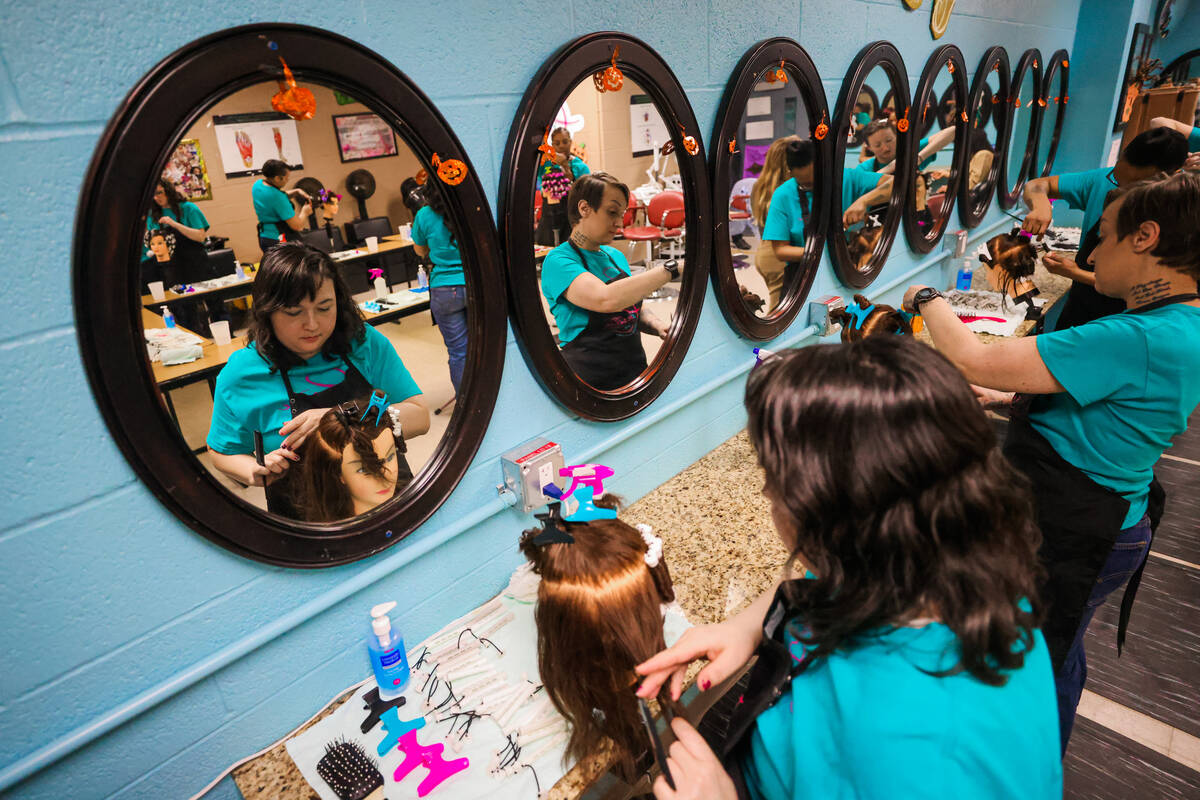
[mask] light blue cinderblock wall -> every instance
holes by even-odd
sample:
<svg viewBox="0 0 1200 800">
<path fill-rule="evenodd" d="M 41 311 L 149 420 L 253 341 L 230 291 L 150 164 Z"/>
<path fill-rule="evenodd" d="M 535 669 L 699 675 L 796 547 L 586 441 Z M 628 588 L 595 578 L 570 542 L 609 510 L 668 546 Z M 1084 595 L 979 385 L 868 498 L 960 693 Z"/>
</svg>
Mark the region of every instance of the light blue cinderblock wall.
<svg viewBox="0 0 1200 800">
<path fill-rule="evenodd" d="M 8 250 L 1 287 L 0 362 L 6 376 L 0 547 L 4 647 L 0 649 L 0 777 L 45 764 L 10 790 L 19 798 L 181 797 L 191 795 L 234 760 L 269 744 L 367 671 L 359 638 L 366 608 L 385 597 L 402 600 L 404 632 L 414 642 L 499 590 L 519 560 L 513 544 L 525 520 L 506 510 L 462 531 L 459 522 L 494 496 L 498 453 L 528 438 L 544 434 L 617 468 L 617 490 L 633 500 L 663 482 L 743 427 L 742 375 L 751 347 L 728 329 L 709 290 L 696 338 L 674 384 L 646 413 L 624 424 L 600 425 L 573 419 L 539 391 L 511 336 L 496 416 L 475 462 L 451 500 L 407 541 L 368 561 L 322 571 L 285 571 L 234 557 L 186 529 L 144 490 L 112 443 L 92 400 L 77 350 L 69 285 L 72 221 L 80 184 L 100 132 L 128 89 L 158 60 L 190 40 L 226 26 L 272 20 L 312 24 L 349 36 L 394 62 L 434 99 L 463 142 L 495 207 L 503 146 L 520 97 L 540 63 L 563 42 L 582 33 L 612 28 L 638 35 L 660 51 L 686 89 L 707 138 L 725 81 L 745 48 L 770 35 L 794 36 L 812 53 L 833 103 L 842 75 L 861 45 L 882 37 L 898 44 L 914 86 L 934 42 L 928 33 L 929 5 L 910 13 L 896 0 L 733 0 L 484 3 L 446 2 L 311 4 L 214 0 L 144 5 L 47 0 L 6 6 L 0 37 L 0 169 L 9 199 L 0 211 L 0 238 Z M 959 0 L 945 39 L 961 46 L 972 71 L 986 46 L 1001 43 L 1015 56 L 1030 46 L 1048 53 L 1065 46 L 1093 69 L 1073 69 L 1072 110 L 1086 97 L 1109 105 L 1122 48 L 1091 48 L 1076 24 L 1081 0 Z M 909 282 L 945 280 L 943 265 L 911 256 L 902 238 L 872 295 L 894 303 Z M 1075 125 L 1061 158 L 1077 168 L 1098 164 L 1108 132 Z M 812 294 L 846 293 L 825 263 Z M 1114 0 L 1109 25 L 1126 28 L 1134 3 Z M 274 623 L 281 634 L 261 643 L 252 637 Z M 978 233 L 1005 221 L 994 209 Z M 234 796 L 227 779 L 214 796 Z M 1101 34 L 1093 14 L 1087 35 Z"/>
</svg>

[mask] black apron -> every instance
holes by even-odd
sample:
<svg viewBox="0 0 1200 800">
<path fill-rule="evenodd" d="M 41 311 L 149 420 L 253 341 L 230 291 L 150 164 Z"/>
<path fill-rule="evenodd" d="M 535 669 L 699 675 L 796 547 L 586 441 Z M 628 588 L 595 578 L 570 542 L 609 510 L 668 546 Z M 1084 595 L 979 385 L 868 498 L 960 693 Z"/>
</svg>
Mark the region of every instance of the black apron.
<svg viewBox="0 0 1200 800">
<path fill-rule="evenodd" d="M 1073 642 L 1093 588 L 1123 526 L 1130 504 L 1120 494 L 1091 480 L 1082 470 L 1066 461 L 1030 423 L 1029 412 L 1038 410 L 1045 402 L 1042 396 L 1025 396 L 1015 403 L 1003 452 L 1007 459 L 1032 482 L 1037 519 L 1043 538 L 1038 557 L 1048 573 L 1040 596 L 1048 613 L 1043 629 L 1054 669 L 1057 674 Z M 1129 616 L 1142 573 L 1141 566 L 1129 580 L 1122 599 L 1117 636 L 1118 656 L 1124 643 Z M 1156 479 L 1149 486 L 1147 514 L 1154 532 L 1165 508 L 1165 493 Z M 1173 303 L 1196 299 L 1196 293 L 1168 297 L 1127 313 L 1142 313 Z"/>
<path fill-rule="evenodd" d="M 361 373 L 346 357 L 341 356 L 346 368 L 345 378 L 342 382 L 312 394 L 295 393 L 286 368 L 280 367 L 279 372 L 288 395 L 290 415 L 293 419 L 303 412 L 315 409 L 335 407 L 339 404 L 368 397 L 372 394 L 373 388 Z M 300 514 L 292 498 L 288 478 L 292 472 L 290 468 L 265 487 L 268 511 L 299 520 Z M 402 486 L 412 479 L 412 473 L 404 455 L 406 448 L 404 440 L 398 438 L 396 442 L 397 454 L 398 486 Z"/>
<path fill-rule="evenodd" d="M 1108 297 L 1099 293 L 1094 287 L 1078 282 L 1073 282 L 1063 301 L 1064 306 L 1055 323 L 1054 330 L 1064 330 L 1101 317 L 1123 312 L 1125 308 L 1125 302 L 1121 299 Z M 1093 272 L 1094 268 L 1086 262 L 1099 242 L 1098 221 L 1083 235 L 1075 259 L 1077 266 L 1084 271 Z"/>
<path fill-rule="evenodd" d="M 640 313 L 642 302 L 618 312 L 608 313 L 588 311 L 588 322 L 584 330 L 561 348 L 563 356 L 576 375 L 596 389 L 608 391 L 615 390 L 632 382 L 647 369 L 647 361 L 639 330 Z M 604 283 L 611 284 L 629 277 L 620 271 L 610 254 L 604 253 L 618 274 Z M 583 253 L 572 241 L 571 246 L 577 253 L 585 270 L 588 266 Z"/>
</svg>

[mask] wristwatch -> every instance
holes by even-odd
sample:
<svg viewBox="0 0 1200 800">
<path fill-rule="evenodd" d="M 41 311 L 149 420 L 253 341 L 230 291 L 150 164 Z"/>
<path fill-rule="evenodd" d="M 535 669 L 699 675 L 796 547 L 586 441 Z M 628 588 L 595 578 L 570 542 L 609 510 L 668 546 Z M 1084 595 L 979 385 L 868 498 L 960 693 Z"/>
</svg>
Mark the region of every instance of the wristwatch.
<svg viewBox="0 0 1200 800">
<path fill-rule="evenodd" d="M 920 309 L 923 304 L 935 298 L 942 298 L 945 296 L 939 291 L 928 286 L 917 291 L 914 295 L 911 302 L 913 313 L 920 314 Z"/>
<path fill-rule="evenodd" d="M 663 268 L 667 271 L 671 278 L 671 280 L 675 280 L 679 278 L 680 274 L 678 263 L 675 259 L 669 259 L 662 262 Z"/>
</svg>

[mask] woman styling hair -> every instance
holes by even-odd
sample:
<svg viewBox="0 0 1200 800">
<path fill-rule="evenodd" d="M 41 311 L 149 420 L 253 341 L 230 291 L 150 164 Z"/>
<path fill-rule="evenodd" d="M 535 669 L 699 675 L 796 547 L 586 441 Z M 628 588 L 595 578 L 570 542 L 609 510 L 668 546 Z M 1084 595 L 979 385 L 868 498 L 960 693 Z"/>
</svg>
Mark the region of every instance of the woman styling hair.
<svg viewBox="0 0 1200 800">
<path fill-rule="evenodd" d="M 937 352 L 906 337 L 884 336 L 849 344 L 789 350 L 755 368 L 747 385 L 748 432 L 765 475 L 764 491 L 776 529 L 803 578 L 785 581 L 726 622 L 689 629 L 677 644 L 636 668 L 646 677 L 638 694 L 650 698 L 669 680 L 671 697 L 679 697 L 687 663 L 702 656 L 711 662 L 696 675 L 701 691 L 734 675 L 757 650 L 759 658 L 734 711 L 720 760 L 693 728 L 677 718 L 668 762 L 677 788 L 672 792 L 661 778 L 654 787 L 657 798 L 945 797 L 1045 799 L 1061 797 L 1062 781 L 1050 664 L 1038 626 L 1036 531 L 1027 485 L 1001 456 L 990 424 L 961 375 Z"/>
<path fill-rule="evenodd" d="M 631 383 L 647 369 L 647 359 L 639 334 L 643 331 L 665 338 L 671 326 L 641 306 L 645 297 L 680 276 L 680 268 L 674 260 L 648 268 L 634 276 L 622 251 L 608 245 L 619 231 L 628 203 L 629 189 L 613 176 L 603 172 L 584 175 L 575 181 L 567 198 L 568 214 L 572 228 L 570 240 L 553 249 L 544 259 L 541 277 L 542 290 L 557 324 L 562 354 L 577 376 L 598 390 L 614 390 Z"/>
<path fill-rule="evenodd" d="M 772 198 L 781 185 L 794 177 L 789 170 L 787 153 L 789 144 L 801 141 L 798 136 L 788 136 L 776 140 L 770 145 L 765 156 L 762 170 L 751 192 L 751 213 L 758 228 L 763 234 L 754 257 L 754 266 L 766 283 L 769 295 L 765 311 L 769 312 L 778 305 L 785 281 L 786 261 L 776 254 L 774 245 L 767 239 L 767 225 Z M 784 232 L 789 234 L 779 241 L 791 242 L 790 232 L 786 228 Z M 776 236 L 782 235 L 777 231 Z"/>
</svg>

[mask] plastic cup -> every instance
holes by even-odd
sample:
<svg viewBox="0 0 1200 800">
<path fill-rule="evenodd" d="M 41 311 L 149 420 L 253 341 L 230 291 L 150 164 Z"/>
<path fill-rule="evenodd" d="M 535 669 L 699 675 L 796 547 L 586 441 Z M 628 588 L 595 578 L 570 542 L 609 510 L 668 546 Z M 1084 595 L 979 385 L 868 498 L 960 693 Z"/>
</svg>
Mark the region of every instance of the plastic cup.
<svg viewBox="0 0 1200 800">
<path fill-rule="evenodd" d="M 161 301 L 165 300 L 164 282 L 160 281 L 149 282 L 148 286 L 152 297 L 154 301 Z"/>
<path fill-rule="evenodd" d="M 210 323 L 210 328 L 214 342 L 218 346 L 230 345 L 231 341 L 231 335 L 229 321 L 214 321 Z"/>
<path fill-rule="evenodd" d="M 374 253 L 378 252 L 378 238 L 375 236 L 369 236 L 364 239 L 368 253 Z"/>
</svg>

